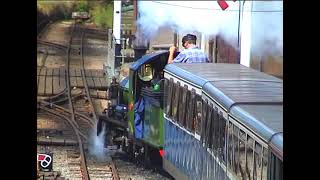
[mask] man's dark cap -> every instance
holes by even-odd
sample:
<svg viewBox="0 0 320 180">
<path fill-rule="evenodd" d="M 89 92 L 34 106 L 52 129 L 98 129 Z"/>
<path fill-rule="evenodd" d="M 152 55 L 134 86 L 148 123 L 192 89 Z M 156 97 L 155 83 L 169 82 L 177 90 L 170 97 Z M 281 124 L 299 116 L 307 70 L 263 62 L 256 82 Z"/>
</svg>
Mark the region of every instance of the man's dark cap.
<svg viewBox="0 0 320 180">
<path fill-rule="evenodd" d="M 191 34 L 188 34 L 186 35 L 182 38 L 182 41 L 183 43 L 187 41 L 188 40 L 195 40 L 196 42 L 197 38 L 196 36 Z"/>
</svg>

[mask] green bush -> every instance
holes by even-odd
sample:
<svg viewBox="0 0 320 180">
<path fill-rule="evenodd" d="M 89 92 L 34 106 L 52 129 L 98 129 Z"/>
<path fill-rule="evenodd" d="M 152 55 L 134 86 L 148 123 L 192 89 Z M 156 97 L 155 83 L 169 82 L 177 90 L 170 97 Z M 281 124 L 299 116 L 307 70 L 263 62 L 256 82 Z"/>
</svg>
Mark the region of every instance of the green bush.
<svg viewBox="0 0 320 180">
<path fill-rule="evenodd" d="M 96 25 L 101 27 L 104 28 L 108 28 L 106 27 L 112 28 L 113 22 L 113 4 L 112 2 L 110 3 L 101 3 L 100 5 L 94 6 L 91 12 L 90 12 L 92 20 Z"/>
<path fill-rule="evenodd" d="M 106 27 L 112 28 L 113 24 L 113 1 L 109 0 L 106 0 L 102 2 L 94 1 L 72 1 L 63 2 L 37 1 L 37 7 L 38 11 L 45 15 L 49 16 L 49 18 L 54 20 L 61 19 L 67 20 L 65 19 L 71 19 L 71 16 L 72 12 L 78 11 L 82 11 L 89 12 L 90 16 L 91 16 L 90 20 L 98 26 L 104 28 L 108 28 Z"/>
<path fill-rule="evenodd" d="M 69 19 L 71 18 L 71 14 L 74 8 L 75 4 L 72 2 L 60 2 L 42 1 L 38 1 L 37 4 L 37 10 L 38 12 L 47 16 L 52 20 L 56 20 Z"/>
<path fill-rule="evenodd" d="M 81 1 L 78 3 L 77 4 L 75 8 L 75 11 L 80 12 L 89 12 L 89 6 L 87 1 Z"/>
</svg>

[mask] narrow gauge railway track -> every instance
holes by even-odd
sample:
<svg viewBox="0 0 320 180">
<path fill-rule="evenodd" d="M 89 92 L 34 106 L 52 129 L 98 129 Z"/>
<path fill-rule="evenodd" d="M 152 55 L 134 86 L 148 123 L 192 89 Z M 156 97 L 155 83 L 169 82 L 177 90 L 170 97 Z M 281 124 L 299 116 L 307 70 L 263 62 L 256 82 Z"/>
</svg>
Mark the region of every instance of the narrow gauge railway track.
<svg viewBox="0 0 320 180">
<path fill-rule="evenodd" d="M 108 32 L 104 30 L 96 29 L 94 29 L 86 28 L 85 31 L 86 36 L 93 37 L 95 38 L 107 40 Z"/>
<path fill-rule="evenodd" d="M 66 179 L 78 180 L 82 180 L 85 179 L 82 174 L 81 168 L 80 155 L 78 145 L 71 145 L 67 146 L 63 145 L 65 146 L 52 146 L 49 148 L 50 150 L 54 155 L 53 161 L 54 165 L 55 172 L 61 174 L 57 177 L 53 177 L 49 175 L 45 175 L 44 179 L 47 179 L 58 180 L 58 177 L 62 177 Z M 41 145 L 37 147 L 39 150 L 44 151 L 45 147 Z M 41 174 L 45 174 L 47 172 L 43 172 L 39 174 L 41 178 Z"/>
<path fill-rule="evenodd" d="M 44 102 L 46 101 L 42 101 L 40 102 L 39 103 L 40 107 L 39 108 L 43 109 L 45 107 L 56 112 L 56 113 L 60 113 L 62 115 L 66 116 L 70 116 L 71 114 L 70 110 L 67 109 L 61 106 L 52 103 Z M 82 120 L 82 121 L 87 123 L 92 129 L 94 127 L 94 123 L 91 118 L 88 117 L 80 113 L 76 112 L 75 113 L 76 118 Z M 79 126 L 80 125 L 76 124 L 77 128 L 79 128 Z"/>
<path fill-rule="evenodd" d="M 90 36 L 107 36 L 108 34 L 109 33 L 105 30 L 97 29 L 90 28 L 86 28 L 85 31 L 86 34 Z"/>
<path fill-rule="evenodd" d="M 56 109 L 49 108 L 47 107 L 42 106 L 39 108 L 47 112 L 48 112 L 48 113 L 60 118 L 66 120 L 68 123 L 73 129 L 76 134 L 82 137 L 86 141 L 88 140 L 88 136 L 85 133 L 81 132 L 81 130 L 77 122 L 72 121 L 68 116 L 65 111 L 60 111 Z"/>
<path fill-rule="evenodd" d="M 84 55 L 83 50 L 84 52 L 83 47 L 84 47 L 83 44 L 83 40 L 85 36 L 85 31 L 83 31 L 81 35 L 81 52 L 80 50 L 81 58 L 81 63 L 82 61 L 81 67 L 84 73 L 82 73 L 82 78 L 84 83 L 85 91 L 88 100 L 92 109 L 92 112 L 93 118 L 96 124 L 98 121 L 96 114 L 95 107 L 94 109 L 93 103 L 91 98 L 89 89 L 88 84 L 86 79 L 86 75 L 85 71 L 86 72 L 84 64 Z"/>
<path fill-rule="evenodd" d="M 68 47 L 67 45 L 59 44 L 55 43 L 42 39 L 42 37 L 43 33 L 47 31 L 47 29 L 54 23 L 51 21 L 49 21 L 45 26 L 38 34 L 37 39 L 37 43 L 42 45 L 46 45 L 52 47 L 58 48 L 59 49 L 64 50 L 66 51 Z"/>
<path fill-rule="evenodd" d="M 69 70 L 70 65 L 71 53 L 71 48 L 75 27 L 75 25 L 73 25 L 69 42 L 69 44 L 67 47 L 58 45 L 58 46 L 54 43 L 38 40 L 38 43 L 47 45 L 55 47 L 61 49 L 66 50 L 67 54 L 66 67 L 65 65 L 66 71 L 66 91 L 68 99 L 69 110 L 67 110 L 51 103 L 47 104 L 43 101 L 40 102 L 39 108 L 53 115 L 61 118 L 67 121 L 68 123 L 72 128 L 75 133 L 77 141 L 78 141 L 79 152 L 73 153 L 73 157 L 75 157 L 75 159 L 74 164 L 70 158 L 71 163 L 75 165 L 74 167 L 77 169 L 77 173 L 76 173 L 72 175 L 73 177 L 77 174 L 78 177 L 80 175 L 81 179 L 90 179 L 89 177 L 88 170 L 86 165 L 86 161 L 83 142 L 82 137 L 84 140 L 88 140 L 88 136 L 81 132 L 80 127 L 76 119 L 80 119 L 81 118 L 77 117 L 73 106 L 71 90 Z M 55 97 L 60 97 L 64 94 L 58 94 L 60 95 Z M 49 106 L 51 108 L 45 107 L 49 105 Z"/>
<path fill-rule="evenodd" d="M 89 180 L 90 179 L 87 168 L 85 155 L 83 143 L 81 137 L 80 139 L 80 134 L 77 130 L 75 126 L 73 124 L 77 124 L 75 115 L 75 111 L 73 105 L 71 93 L 70 74 L 69 75 L 70 65 L 71 47 L 73 39 L 74 32 L 76 25 L 75 23 L 74 26 L 72 28 L 71 36 L 68 47 L 67 51 L 68 53 L 67 57 L 66 76 L 67 77 L 66 80 L 67 90 L 69 105 L 71 120 L 74 123 L 72 123 L 74 131 L 75 132 L 79 143 L 80 157 L 80 168 L 82 178 Z"/>
<path fill-rule="evenodd" d="M 120 179 L 136 179 L 155 180 L 170 180 L 170 178 L 166 175 L 162 174 L 156 170 L 151 167 L 146 168 L 142 165 L 136 162 L 130 161 L 128 155 L 122 152 L 120 153 L 116 153 L 113 157 L 113 161 L 117 167 L 118 173 Z"/>
<path fill-rule="evenodd" d="M 43 55 L 42 59 L 41 60 L 40 73 L 45 66 L 45 63 L 47 59 L 48 55 L 48 54 L 47 50 L 46 50 Z M 38 79 L 37 82 L 38 85 L 40 80 L 40 79 Z M 38 89 L 38 86 L 37 87 Z"/>
<path fill-rule="evenodd" d="M 95 34 L 102 34 L 106 35 L 108 32 L 106 30 L 91 28 L 86 28 L 85 31 L 86 33 Z"/>
<path fill-rule="evenodd" d="M 71 177 L 77 177 L 83 179 L 119 179 L 116 168 L 112 160 L 103 162 L 95 160 L 93 156 L 86 156 L 85 149 L 86 145 L 84 142 L 88 143 L 89 137 L 89 130 L 94 129 L 97 122 L 96 113 L 90 96 L 90 92 L 88 86 L 85 75 L 86 73 L 82 73 L 82 77 L 84 84 L 84 93 L 72 97 L 72 92 L 70 80 L 70 66 L 71 62 L 81 68 L 85 72 L 83 52 L 83 42 L 85 31 L 81 27 L 77 27 L 77 24 L 74 24 L 71 31 L 71 34 L 68 46 L 62 45 L 41 40 L 38 40 L 38 43 L 67 51 L 67 57 L 65 69 L 66 69 L 66 89 L 62 92 L 52 97 L 44 98 L 38 102 L 38 108 L 43 110 L 52 115 L 60 118 L 66 120 L 73 130 L 76 136 L 78 143 L 78 151 L 69 152 L 71 159 L 67 158 L 70 163 L 73 170 Z M 83 114 L 76 108 L 75 99 L 81 99 L 83 96 L 89 104 L 92 118 L 88 117 Z M 79 40 L 75 38 L 80 35 L 80 44 L 79 53 L 73 53 L 78 48 L 73 48 L 71 47 L 79 45 Z M 68 109 L 56 104 L 68 101 L 69 108 Z M 80 64 L 74 56 L 78 54 L 80 55 Z"/>
<path fill-rule="evenodd" d="M 48 55 L 49 55 L 47 50 L 46 49 L 43 53 L 43 55 L 41 61 L 41 68 L 40 71 L 45 65 L 45 63 L 47 59 Z"/>
<path fill-rule="evenodd" d="M 51 48 L 55 48 L 59 50 L 62 50 L 63 52 L 67 52 L 67 47 L 62 45 L 60 45 L 53 43 L 42 43 L 45 41 L 41 40 L 38 40 L 38 44 L 40 44 L 51 47 Z M 49 55 L 47 50 L 46 49 L 41 60 L 40 72 L 46 67 L 45 64 L 47 59 Z M 65 87 L 61 92 L 54 96 L 55 97 L 59 97 L 64 94 L 66 93 L 67 89 L 67 87 Z M 37 83 L 39 87 L 40 79 L 40 77 L 39 79 L 38 77 L 38 81 Z M 38 86 L 37 88 L 39 88 Z"/>
<path fill-rule="evenodd" d="M 37 37 L 37 44 L 44 45 L 49 47 L 54 48 L 61 50 L 65 52 L 67 52 L 68 48 L 68 46 L 60 44 L 55 43 L 41 39 L 43 34 L 53 23 L 51 20 L 49 23 L 47 23 L 45 27 L 39 33 Z M 46 50 L 42 59 L 42 64 L 40 68 L 40 72 L 45 66 L 45 62 L 48 56 L 48 51 Z M 62 91 L 62 94 L 67 93 L 66 92 L 67 88 L 66 88 Z M 60 96 L 61 94 L 60 92 L 57 96 Z M 39 78 L 38 82 L 40 80 Z M 39 85 L 39 82 L 38 83 Z"/>
<path fill-rule="evenodd" d="M 38 39 L 37 42 L 39 44 L 48 46 L 57 48 L 58 49 L 66 51 L 68 50 L 68 46 L 62 44 L 54 43 L 49 41 Z"/>
<path fill-rule="evenodd" d="M 83 43 L 84 35 L 85 31 L 79 26 L 75 24 L 72 31 L 72 38 L 70 39 L 70 43 L 68 48 L 67 65 L 67 71 L 66 75 L 68 94 L 69 103 L 69 107 L 71 114 L 71 118 L 73 122 L 76 122 L 77 117 L 75 116 L 77 109 L 76 111 L 75 105 L 71 98 L 70 70 L 70 65 L 72 60 L 73 65 L 81 68 L 85 72 L 83 50 Z M 108 178 L 108 174 L 111 174 L 111 179 L 117 177 L 116 172 L 115 166 L 110 165 L 112 162 L 106 162 L 94 161 L 94 157 L 86 156 L 83 143 L 79 138 L 79 144 L 81 163 L 82 174 L 85 179 L 104 179 Z M 91 111 L 92 119 L 94 126 L 97 122 L 97 119 L 93 104 L 91 99 L 90 94 L 85 75 L 86 73 L 82 73 L 82 77 L 84 84 L 84 91 L 86 96 L 86 100 L 88 100 Z M 79 53 L 73 53 L 73 58 L 71 55 L 71 47 L 79 45 L 79 40 L 75 38 L 80 35 L 80 44 Z M 77 59 L 77 54 L 80 55 L 80 63 Z"/>
<path fill-rule="evenodd" d="M 44 32 L 46 32 L 46 31 L 49 27 L 49 26 L 53 24 L 53 22 L 48 20 L 44 20 L 38 24 L 38 30 L 40 27 L 41 30 L 40 31 L 37 36 L 37 39 L 41 39 Z M 44 27 L 42 29 L 41 28 L 43 25 Z"/>
<path fill-rule="evenodd" d="M 60 117 L 51 114 L 44 110 L 40 110 L 42 111 L 38 111 L 37 116 L 38 116 L 37 121 L 37 144 L 43 146 L 76 146 L 79 144 L 78 143 L 73 130 L 67 121 L 66 121 Z"/>
<path fill-rule="evenodd" d="M 104 162 L 98 161 L 93 157 L 91 156 L 87 158 L 87 166 L 89 173 L 89 177 L 92 179 L 113 179 L 117 180 L 119 179 L 117 170 L 111 158 L 110 157 L 110 161 Z M 84 88 L 86 96 L 87 99 L 91 108 L 92 113 L 92 117 L 95 123 L 95 125 L 98 121 L 96 114 L 96 112 L 91 98 L 89 89 L 85 74 L 86 75 L 88 73 L 82 73 L 82 77 L 84 84 Z M 81 36 L 80 45 L 81 64 L 80 66 L 83 72 L 85 72 L 86 71 L 84 63 L 85 62 L 84 57 L 84 41 L 86 30 L 80 27 Z"/>
<path fill-rule="evenodd" d="M 87 156 L 86 162 L 87 160 L 87 166 L 89 174 L 91 180 L 103 180 L 107 179 L 112 180 L 119 180 L 118 172 L 116 168 L 112 159 L 110 159 L 106 161 L 101 161 L 92 156 L 88 157 Z"/>
</svg>

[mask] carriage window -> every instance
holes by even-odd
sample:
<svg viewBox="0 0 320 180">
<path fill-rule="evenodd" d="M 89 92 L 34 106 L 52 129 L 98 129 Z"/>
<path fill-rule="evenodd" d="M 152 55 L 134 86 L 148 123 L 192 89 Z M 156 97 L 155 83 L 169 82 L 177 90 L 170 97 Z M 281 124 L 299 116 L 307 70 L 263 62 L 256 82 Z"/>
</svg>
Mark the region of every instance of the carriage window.
<svg viewBox="0 0 320 180">
<path fill-rule="evenodd" d="M 174 94 L 172 108 L 172 117 L 174 118 L 171 118 L 175 121 L 177 121 L 178 117 L 178 108 L 179 92 L 180 82 L 176 82 L 178 83 L 174 83 L 174 90 L 173 88 Z"/>
<path fill-rule="evenodd" d="M 164 96 L 165 102 L 165 107 L 166 107 L 165 111 L 168 116 L 171 117 L 171 106 L 172 92 L 173 80 L 171 77 L 170 81 L 167 79 L 165 79 L 165 86 L 164 84 L 165 91 L 164 95 L 165 97 Z"/>
<path fill-rule="evenodd" d="M 277 170 L 276 178 L 274 179 L 279 180 L 283 180 L 283 162 L 279 159 L 277 157 L 277 168 L 278 172 Z"/>
<path fill-rule="evenodd" d="M 203 117 L 201 123 L 201 142 L 203 143 L 207 142 L 205 140 L 205 136 L 206 132 L 208 129 L 206 128 L 206 124 L 208 120 L 207 121 L 208 113 L 207 115 L 208 100 L 206 99 L 207 100 L 202 100 L 202 113 Z"/>
<path fill-rule="evenodd" d="M 254 155 L 254 161 L 253 178 L 255 180 L 261 180 L 262 178 L 262 146 L 257 142 L 255 142 Z"/>
<path fill-rule="evenodd" d="M 216 155 L 219 142 L 219 134 L 218 130 L 219 132 L 219 126 L 218 113 L 218 109 L 216 106 L 213 110 L 212 121 L 211 119 L 212 123 L 212 127 L 211 125 L 213 133 L 212 135 L 213 137 L 213 144 L 212 142 L 213 146 L 214 154 Z"/>
<path fill-rule="evenodd" d="M 281 160 L 275 155 L 271 152 L 270 154 L 269 169 L 268 176 L 268 180 L 282 180 L 283 178 L 283 165 Z"/>
<path fill-rule="evenodd" d="M 198 95 L 196 95 L 196 107 L 195 122 L 195 132 L 198 134 L 200 134 L 201 130 L 201 123 L 202 113 L 201 115 L 202 108 L 202 104 L 201 97 Z"/>
<path fill-rule="evenodd" d="M 168 94 L 168 89 L 169 83 L 167 79 L 164 79 L 164 98 L 165 112 L 167 115 L 167 102 L 168 98 L 167 100 Z"/>
<path fill-rule="evenodd" d="M 240 158 L 239 160 L 240 155 L 239 144 L 240 142 L 238 137 L 239 135 L 239 129 L 238 127 L 234 125 L 233 128 L 233 144 L 234 152 L 233 161 L 234 163 L 232 169 L 238 177 L 242 177 L 237 175 L 241 174 L 240 173 L 239 168 Z"/>
<path fill-rule="evenodd" d="M 185 119 L 186 109 L 186 96 L 188 88 L 186 84 L 184 87 L 180 86 L 180 92 L 179 109 L 179 124 L 183 126 L 184 128 L 186 125 Z"/>
<path fill-rule="evenodd" d="M 219 142 L 219 145 L 218 150 L 220 157 L 220 158 L 225 164 L 226 160 L 226 151 L 227 153 L 226 146 L 226 135 L 227 137 L 226 130 L 226 123 L 227 123 L 223 116 L 223 113 L 221 112 L 220 111 L 218 119 L 219 123 L 219 136 L 218 136 L 220 144 Z"/>
<path fill-rule="evenodd" d="M 220 139 L 221 135 L 220 129 L 221 131 L 220 125 L 221 127 L 220 115 L 218 111 L 218 108 L 215 108 L 215 109 L 217 113 L 216 115 L 217 115 L 215 120 L 216 122 L 216 126 L 215 130 L 216 132 L 215 136 L 217 144 L 216 147 L 216 151 L 219 156 L 220 154 L 221 142 L 222 139 L 221 138 Z M 220 159 L 220 156 L 219 157 Z"/>
<path fill-rule="evenodd" d="M 141 66 L 138 72 L 138 74 L 139 78 L 143 81 L 148 81 L 152 80 L 153 76 L 154 69 L 152 68 L 151 64 L 145 64 Z"/>
<path fill-rule="evenodd" d="M 212 132 L 213 134 L 212 127 L 212 116 L 213 110 L 211 102 L 210 104 L 207 104 L 207 122 L 205 123 L 206 125 L 205 141 L 206 147 L 208 147 L 212 149 Z"/>
<path fill-rule="evenodd" d="M 263 147 L 263 151 L 262 166 L 262 180 L 266 180 L 267 179 L 267 175 L 268 159 L 268 149 L 264 148 Z"/>
<path fill-rule="evenodd" d="M 182 122 L 183 120 L 181 117 L 183 112 L 182 111 L 183 106 L 182 102 L 183 96 L 183 87 L 179 84 L 178 88 L 179 96 L 178 101 L 178 105 L 177 109 L 178 108 L 177 114 L 176 118 L 177 116 L 176 120 L 180 126 L 183 126 Z"/>
<path fill-rule="evenodd" d="M 240 128 L 239 135 L 239 169 L 238 176 L 242 178 L 240 179 L 246 179 L 246 138 L 247 140 L 246 135 Z"/>
<path fill-rule="evenodd" d="M 190 107 L 191 102 L 192 103 L 191 91 L 187 90 L 186 94 L 187 98 L 186 105 L 187 106 L 186 109 L 187 107 L 186 114 L 186 127 L 190 132 L 191 130 L 191 125 L 192 127 L 191 122 L 193 122 L 189 119 L 193 119 L 191 117 Z"/>
<path fill-rule="evenodd" d="M 195 108 L 195 91 L 196 90 L 192 89 L 191 93 L 189 92 L 191 96 L 190 97 L 189 95 L 190 99 L 188 103 L 187 116 L 188 114 L 187 123 L 187 128 L 192 132 L 194 132 L 194 126 L 193 122 L 194 124 Z"/>
<path fill-rule="evenodd" d="M 173 99 L 172 97 L 175 91 L 174 90 L 174 83 L 172 77 L 169 82 L 168 91 L 167 106 L 167 114 L 170 115 L 168 116 L 172 118 L 172 109 Z"/>
<path fill-rule="evenodd" d="M 233 125 L 229 120 L 228 127 L 228 141 L 227 139 L 228 145 L 228 166 L 231 170 L 233 166 L 234 161 L 233 163 L 233 156 L 234 152 L 233 145 L 234 145 L 233 140 Z"/>
<path fill-rule="evenodd" d="M 247 179 L 251 179 L 253 178 L 253 174 L 254 158 L 253 159 L 254 154 L 254 142 L 253 138 L 248 135 L 247 134 L 247 138 L 246 153 L 246 175 Z"/>
<path fill-rule="evenodd" d="M 277 170 L 278 173 L 276 175 L 277 178 L 275 179 L 279 180 L 283 180 L 283 162 L 279 159 L 277 159 L 277 166 L 278 172 Z"/>
</svg>

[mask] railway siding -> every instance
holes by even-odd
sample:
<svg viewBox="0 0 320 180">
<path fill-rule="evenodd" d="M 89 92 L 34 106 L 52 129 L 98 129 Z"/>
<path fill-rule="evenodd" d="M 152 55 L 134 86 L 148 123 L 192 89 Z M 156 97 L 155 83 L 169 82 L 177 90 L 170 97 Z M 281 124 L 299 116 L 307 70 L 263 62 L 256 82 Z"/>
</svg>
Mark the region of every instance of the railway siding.
<svg viewBox="0 0 320 180">
<path fill-rule="evenodd" d="M 38 96 L 49 96 L 56 95 L 60 93 L 66 88 L 65 77 L 65 69 L 63 68 L 51 68 L 37 66 L 37 78 Z M 88 88 L 90 89 L 97 90 L 104 90 L 108 89 L 106 79 L 104 75 L 104 71 L 103 70 L 91 69 L 86 69 L 85 72 L 86 76 L 86 80 L 88 84 Z M 83 71 L 75 68 L 70 70 L 70 82 L 72 87 L 83 88 L 84 88 L 84 86 L 82 78 Z"/>
</svg>

